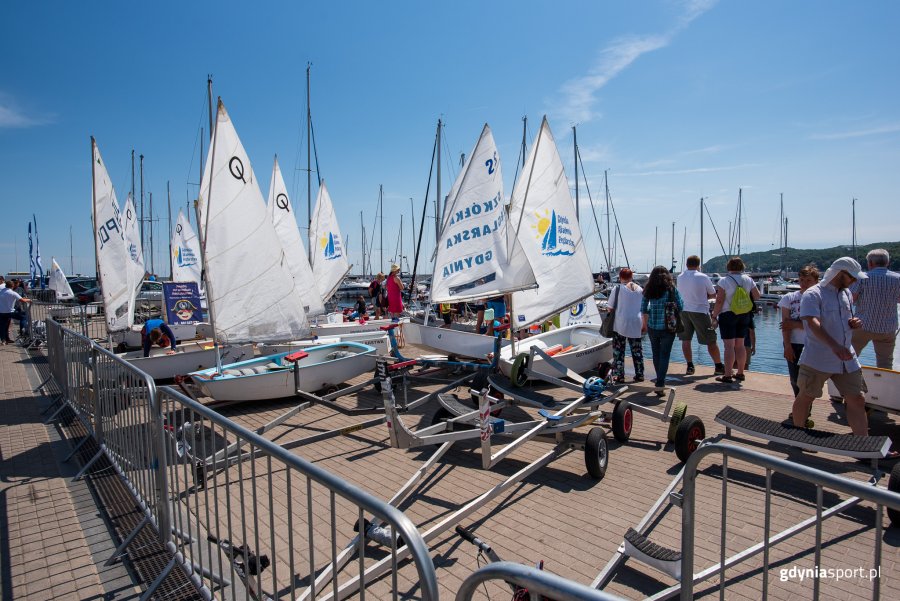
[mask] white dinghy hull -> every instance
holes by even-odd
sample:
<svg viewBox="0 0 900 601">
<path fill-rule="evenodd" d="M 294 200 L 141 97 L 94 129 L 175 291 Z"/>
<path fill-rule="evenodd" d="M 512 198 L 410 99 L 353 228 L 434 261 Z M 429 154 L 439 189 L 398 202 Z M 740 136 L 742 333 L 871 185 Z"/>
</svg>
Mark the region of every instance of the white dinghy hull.
<svg viewBox="0 0 900 601">
<path fill-rule="evenodd" d="M 866 399 L 866 405 L 890 413 L 900 413 L 900 371 L 884 369 L 868 366 L 862 366 L 863 375 L 868 391 L 865 395 Z M 830 379 L 828 385 L 828 394 L 833 399 L 841 398 L 840 393 Z"/>
<path fill-rule="evenodd" d="M 429 326 L 415 323 L 409 323 L 404 326 L 404 335 L 406 342 L 427 348 L 448 356 L 465 357 L 479 359 L 486 359 L 488 354 L 494 352 L 494 337 L 459 330 Z M 502 347 L 510 343 L 506 340 L 501 340 Z"/>
<path fill-rule="evenodd" d="M 324 322 L 311 325 L 311 335 L 318 337 L 344 336 L 351 334 L 370 332 L 379 332 L 381 327 L 390 325 L 394 322 L 390 319 L 367 320 L 365 323 L 353 322 L 330 323 Z M 400 323 L 408 323 L 408 318 L 401 318 Z"/>
<path fill-rule="evenodd" d="M 215 375 L 215 368 L 195 372 L 190 374 L 195 384 L 199 386 L 203 394 L 217 401 L 257 401 L 295 396 L 295 381 L 292 364 L 284 362 L 287 352 L 222 366 L 222 375 Z M 307 356 L 297 361 L 300 372 L 299 389 L 305 392 L 314 392 L 341 384 L 368 371 L 374 371 L 376 356 L 374 347 L 351 342 L 316 346 L 305 349 Z"/>
<path fill-rule="evenodd" d="M 177 347 L 175 354 L 171 355 L 166 354 L 169 349 L 155 347 L 151 349 L 150 356 L 145 358 L 142 350 L 128 352 L 116 355 L 157 380 L 172 379 L 179 375 L 185 375 L 198 370 L 216 366 L 216 356 L 212 341 L 208 341 L 192 342 Z M 253 356 L 253 349 L 251 344 L 220 347 L 223 363 L 240 361 Z"/>
<path fill-rule="evenodd" d="M 532 345 L 538 345 L 543 350 L 559 345 L 564 348 L 572 346 L 571 350 L 553 355 L 554 359 L 576 373 L 582 374 L 597 368 L 600 363 L 612 360 L 612 340 L 600 335 L 600 324 L 582 324 L 562 328 L 530 337 L 516 344 L 516 354 L 528 353 Z M 506 347 L 501 350 L 499 365 L 502 374 L 511 377 L 512 366 L 515 359 L 511 347 Z M 545 365 L 539 356 L 528 369 L 549 376 L 559 377 L 559 372 Z"/>
<path fill-rule="evenodd" d="M 114 343 L 123 342 L 127 348 L 142 348 L 142 342 L 141 331 L 143 324 L 133 326 L 120 335 L 113 334 L 112 339 Z M 182 325 L 168 325 L 174 334 L 178 343 L 190 341 L 196 339 L 197 335 L 197 324 L 186 324 Z"/>
<path fill-rule="evenodd" d="M 362 332 L 343 334 L 339 336 L 321 336 L 311 339 L 299 340 L 281 344 L 258 345 L 259 355 L 269 355 L 300 350 L 306 350 L 310 347 L 345 342 L 353 342 L 374 347 L 377 355 L 390 355 L 389 337 L 386 332 L 380 330 L 372 332 Z"/>
</svg>

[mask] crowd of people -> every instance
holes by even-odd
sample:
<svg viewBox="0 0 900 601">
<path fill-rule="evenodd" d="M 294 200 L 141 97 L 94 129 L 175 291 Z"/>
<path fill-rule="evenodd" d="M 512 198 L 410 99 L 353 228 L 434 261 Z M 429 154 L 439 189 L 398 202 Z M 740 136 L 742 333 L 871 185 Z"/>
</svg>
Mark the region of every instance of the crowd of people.
<svg viewBox="0 0 900 601">
<path fill-rule="evenodd" d="M 864 435 L 868 432 L 865 404 L 866 386 L 858 357 L 867 344 L 873 343 L 878 368 L 893 369 L 893 357 L 898 328 L 897 306 L 900 301 L 900 274 L 889 270 L 890 256 L 885 249 L 875 249 L 867 254 L 867 272 L 851 257 L 836 259 L 821 278 L 816 266 L 806 266 L 798 272 L 800 289 L 785 295 L 779 302 L 784 353 L 795 400 L 787 424 L 805 428 L 813 400 L 821 396 L 827 381 L 831 380 L 846 402 L 848 423 L 853 434 Z M 608 308 L 613 314 L 613 364 L 611 376 L 618 384 L 625 381 L 625 349 L 630 349 L 634 366 L 634 382 L 644 381 L 643 334 L 649 337 L 655 374 L 655 393 L 663 396 L 675 337 L 680 338 L 686 363 L 686 375 L 695 375 L 692 344 L 694 337 L 705 346 L 714 364 L 714 380 L 726 385 L 744 381 L 756 343 L 753 319 L 760 293 L 738 256 L 727 261 L 727 274 L 715 284 L 700 269 L 700 257 L 690 256 L 685 269 L 676 280 L 664 266 L 654 267 L 644 288 L 635 283 L 630 268 L 619 271 L 619 283 L 609 294 Z"/>
<path fill-rule="evenodd" d="M 26 333 L 28 326 L 28 313 L 25 306 L 32 301 L 26 296 L 27 286 L 25 280 L 14 279 L 6 280 L 0 275 L 0 345 L 12 344 L 13 340 L 9 337 L 9 329 L 11 322 L 15 320 L 19 321 L 19 329 L 20 335 Z"/>
</svg>

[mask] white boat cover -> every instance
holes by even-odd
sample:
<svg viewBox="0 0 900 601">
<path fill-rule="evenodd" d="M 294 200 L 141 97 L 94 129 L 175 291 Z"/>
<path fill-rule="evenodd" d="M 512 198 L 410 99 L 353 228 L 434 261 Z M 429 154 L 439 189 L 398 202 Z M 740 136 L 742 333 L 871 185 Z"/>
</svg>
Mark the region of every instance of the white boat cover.
<svg viewBox="0 0 900 601">
<path fill-rule="evenodd" d="M 315 278 L 309 263 L 307 252 L 303 243 L 276 156 L 274 161 L 273 172 L 267 204 L 268 211 L 285 253 L 286 260 L 300 292 L 307 317 L 317 316 L 325 313 L 325 308 L 316 285 L 313 284 Z"/>
<path fill-rule="evenodd" d="M 203 289 L 201 252 L 197 235 L 183 211 L 180 209 L 172 236 L 172 282 L 196 282 L 201 290 L 201 294 L 204 294 Z"/>
<path fill-rule="evenodd" d="M 198 207 L 200 239 L 204 249 L 208 304 L 217 338 L 221 341 L 230 343 L 283 341 L 306 337 L 309 330 L 300 295 L 289 269 L 280 243 L 269 215 L 249 159 L 221 99 L 218 103 L 216 126 L 201 184 Z"/>
<path fill-rule="evenodd" d="M 534 271 L 539 289 L 514 293 L 512 306 L 512 326 L 516 329 L 527 327 L 561 311 L 592 295 L 594 287 L 593 278 L 563 166 L 546 117 L 544 117 L 538 136 L 528 155 L 510 201 L 509 215 L 512 225 Z"/>
<path fill-rule="evenodd" d="M 490 128 L 486 123 L 480 137 L 452 188 L 443 213 L 442 226 L 437 245 L 430 300 L 435 303 L 485 298 L 513 291 L 534 288 L 536 283 L 535 276 L 508 220 L 504 205 L 502 174 L 499 156 Z"/>
<path fill-rule="evenodd" d="M 311 265 L 318 290 L 323 302 L 327 302 L 333 295 L 351 268 L 346 255 L 345 247 L 332 202 L 324 180 L 321 180 L 310 226 L 309 241 L 311 252 Z"/>
<path fill-rule="evenodd" d="M 74 294 L 66 278 L 59 265 L 53 256 L 51 270 L 49 278 L 49 287 L 56 292 L 56 300 L 68 300 L 74 298 Z"/>
<path fill-rule="evenodd" d="M 136 286 L 132 279 L 130 266 L 131 262 L 125 242 L 124 229 L 115 192 L 105 165 L 102 160 L 96 141 L 92 138 L 93 158 L 92 162 L 93 176 L 93 215 L 97 257 L 107 328 L 109 332 L 127 330 L 133 324 Z"/>
<path fill-rule="evenodd" d="M 135 291 L 143 281 L 146 272 L 143 252 L 138 225 L 138 221 L 133 200 L 130 193 L 126 199 L 124 227 L 125 233 L 125 243 L 130 259 L 130 275 Z"/>
</svg>

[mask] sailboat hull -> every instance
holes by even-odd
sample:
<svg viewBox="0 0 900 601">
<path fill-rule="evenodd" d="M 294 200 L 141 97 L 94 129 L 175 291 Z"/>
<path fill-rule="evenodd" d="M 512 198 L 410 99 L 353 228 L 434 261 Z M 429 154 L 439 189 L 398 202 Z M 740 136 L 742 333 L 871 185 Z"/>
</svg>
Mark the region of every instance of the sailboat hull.
<svg viewBox="0 0 900 601">
<path fill-rule="evenodd" d="M 494 352 L 494 337 L 457 330 L 423 325 L 415 323 L 409 323 L 404 326 L 404 334 L 406 342 L 427 348 L 446 355 L 479 359 L 486 359 L 488 354 Z M 501 340 L 501 346 L 508 345 L 509 341 Z"/>
<path fill-rule="evenodd" d="M 316 324 L 311 326 L 311 332 L 312 336 L 322 337 L 343 336 L 350 334 L 369 332 L 379 332 L 381 327 L 391 325 L 392 319 L 377 319 L 364 322 L 366 323 L 353 322 L 331 323 L 324 323 Z"/>
<path fill-rule="evenodd" d="M 530 337 L 516 344 L 516 353 L 528 353 L 531 346 L 538 345 L 542 350 L 562 345 L 562 349 L 573 346 L 570 350 L 553 355 L 554 359 L 576 373 L 584 373 L 597 368 L 598 364 L 612 360 L 612 340 L 601 335 L 599 324 L 584 324 L 562 328 Z M 508 377 L 511 375 L 512 365 L 515 358 L 510 347 L 501 348 L 499 366 L 502 373 Z M 551 376 L 559 377 L 559 373 L 546 365 L 546 363 L 538 356 L 530 367 L 531 371 Z"/>
<path fill-rule="evenodd" d="M 295 395 L 295 381 L 292 364 L 283 362 L 287 352 L 276 354 L 222 366 L 222 374 L 217 376 L 215 368 L 190 373 L 191 378 L 200 388 L 203 394 L 217 401 L 256 401 L 288 397 Z M 376 357 L 374 347 L 356 343 L 339 343 L 306 348 L 308 355 L 297 363 L 300 371 L 299 386 L 302 391 L 313 392 L 339 385 L 368 371 L 374 371 Z"/>
<path fill-rule="evenodd" d="M 259 345 L 260 355 L 268 355 L 286 352 L 293 352 L 299 350 L 306 350 L 310 347 L 328 344 L 335 344 L 343 342 L 353 342 L 374 347 L 377 355 L 388 355 L 390 350 L 389 339 L 387 333 L 379 330 L 372 332 L 361 332 L 341 334 L 340 336 L 329 336 L 288 342 L 283 344 Z"/>
<path fill-rule="evenodd" d="M 184 375 L 197 370 L 216 366 L 216 356 L 212 341 L 207 340 L 179 345 L 174 355 L 165 354 L 168 349 L 158 348 L 151 349 L 150 356 L 145 358 L 142 351 L 133 351 L 116 355 L 157 380 L 172 379 L 179 375 Z M 253 348 L 250 344 L 220 347 L 223 362 L 234 362 L 253 356 Z"/>
</svg>

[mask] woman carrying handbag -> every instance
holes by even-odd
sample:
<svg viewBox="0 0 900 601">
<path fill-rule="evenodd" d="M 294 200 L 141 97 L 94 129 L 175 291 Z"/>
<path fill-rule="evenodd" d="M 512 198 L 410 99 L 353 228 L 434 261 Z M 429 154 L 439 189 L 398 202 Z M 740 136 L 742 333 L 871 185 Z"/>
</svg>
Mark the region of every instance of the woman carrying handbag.
<svg viewBox="0 0 900 601">
<path fill-rule="evenodd" d="M 625 382 L 624 364 L 626 351 L 626 343 L 631 352 L 635 373 L 634 382 L 644 382 L 644 367 L 642 347 L 642 329 L 641 306 L 643 289 L 632 281 L 634 272 L 628 268 L 622 268 L 619 273 L 619 284 L 612 293 L 608 305 L 608 309 L 613 315 L 612 329 L 613 351 L 613 365 L 612 376 L 615 383 L 620 384 Z"/>
<path fill-rule="evenodd" d="M 648 332 L 651 344 L 653 363 L 656 374 L 656 396 L 663 396 L 671 351 L 676 335 L 677 327 L 680 322 L 676 315 L 683 309 L 683 301 L 675 286 L 672 276 L 664 266 L 653 267 L 644 292 L 641 307 L 643 325 L 642 332 Z"/>
</svg>

